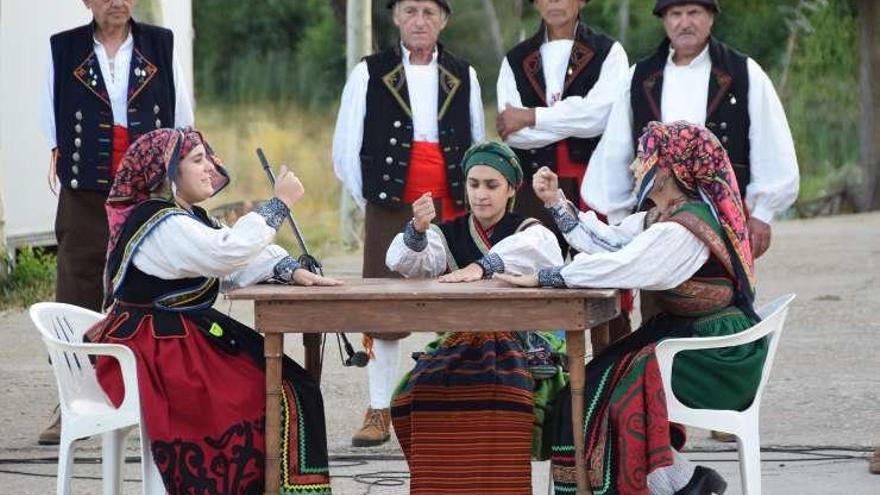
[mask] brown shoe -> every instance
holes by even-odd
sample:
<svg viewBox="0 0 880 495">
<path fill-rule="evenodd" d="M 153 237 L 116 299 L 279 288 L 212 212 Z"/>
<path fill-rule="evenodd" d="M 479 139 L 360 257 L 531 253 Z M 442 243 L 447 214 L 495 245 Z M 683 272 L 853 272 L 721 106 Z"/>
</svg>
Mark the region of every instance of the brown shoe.
<svg viewBox="0 0 880 495">
<path fill-rule="evenodd" d="M 880 474 L 880 447 L 876 448 L 873 456 L 869 462 L 869 471 L 873 474 Z"/>
<path fill-rule="evenodd" d="M 38 438 L 38 444 L 43 445 L 57 445 L 60 443 L 61 427 L 61 418 L 60 407 L 56 405 L 52 416 L 50 425 L 45 430 L 41 432 Z"/>
<path fill-rule="evenodd" d="M 366 413 L 363 425 L 352 437 L 352 447 L 368 447 L 381 445 L 390 439 L 391 418 L 390 413 L 390 409 L 375 409 L 369 408 Z"/>
<path fill-rule="evenodd" d="M 737 438 L 734 434 L 712 430 L 710 435 L 712 439 L 719 442 L 728 443 L 736 442 Z"/>
</svg>

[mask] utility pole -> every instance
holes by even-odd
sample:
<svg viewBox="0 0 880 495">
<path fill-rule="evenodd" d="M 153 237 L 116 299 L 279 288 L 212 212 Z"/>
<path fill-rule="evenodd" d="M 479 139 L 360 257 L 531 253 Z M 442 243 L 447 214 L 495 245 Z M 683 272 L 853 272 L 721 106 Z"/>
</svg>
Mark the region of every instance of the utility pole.
<svg viewBox="0 0 880 495">
<path fill-rule="evenodd" d="M 370 54 L 372 50 L 372 0 L 347 0 L 346 9 L 346 45 L 347 75 L 351 72 L 355 65 L 365 56 Z M 362 233 L 363 221 L 363 214 L 347 191 L 342 190 L 340 200 L 340 209 L 341 231 L 343 242 L 349 247 L 360 247 L 363 243 Z"/>
</svg>

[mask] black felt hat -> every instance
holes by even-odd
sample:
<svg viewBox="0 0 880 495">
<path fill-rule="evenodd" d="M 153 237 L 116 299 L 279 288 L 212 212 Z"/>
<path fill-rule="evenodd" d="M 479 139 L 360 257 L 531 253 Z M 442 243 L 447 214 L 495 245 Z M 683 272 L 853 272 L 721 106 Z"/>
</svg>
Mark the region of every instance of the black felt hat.
<svg viewBox="0 0 880 495">
<path fill-rule="evenodd" d="M 664 11 L 668 8 L 674 6 L 686 4 L 698 4 L 707 7 L 717 13 L 721 12 L 717 0 L 657 0 L 653 12 L 657 16 L 662 16 Z"/>
<path fill-rule="evenodd" d="M 447 0 L 430 0 L 433 1 L 446 11 L 447 15 L 452 15 L 452 10 L 451 6 Z M 388 0 L 387 4 L 387 8 L 390 9 L 401 0 Z"/>
</svg>

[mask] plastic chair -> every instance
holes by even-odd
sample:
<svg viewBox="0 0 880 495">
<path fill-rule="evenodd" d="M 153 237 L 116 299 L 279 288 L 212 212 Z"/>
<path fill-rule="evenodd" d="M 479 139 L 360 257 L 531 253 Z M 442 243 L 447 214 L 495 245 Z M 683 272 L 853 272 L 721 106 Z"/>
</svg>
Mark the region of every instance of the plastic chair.
<svg viewBox="0 0 880 495">
<path fill-rule="evenodd" d="M 161 477 L 153 461 L 146 432 L 142 425 L 135 358 L 131 350 L 119 344 L 90 344 L 82 342 L 82 337 L 87 330 L 103 318 L 102 314 L 68 304 L 44 302 L 30 306 L 30 317 L 40 332 L 49 352 L 58 387 L 62 424 L 57 473 L 57 495 L 69 495 L 73 464 L 73 441 L 101 434 L 102 440 L 103 491 L 105 495 L 121 493 L 125 438 L 136 427 L 140 426 L 143 490 L 146 495 L 166 494 Z M 126 393 L 120 408 L 114 408 L 98 382 L 93 365 L 89 359 L 90 355 L 111 356 L 119 361 Z"/>
<path fill-rule="evenodd" d="M 681 424 L 733 434 L 737 437 L 743 495 L 761 495 L 761 461 L 759 423 L 759 413 L 761 398 L 770 373 L 789 305 L 795 298 L 795 294 L 787 294 L 758 309 L 762 321 L 751 328 L 737 334 L 720 337 L 692 338 L 664 340 L 657 345 L 655 352 L 659 365 L 667 401 L 669 420 Z M 671 384 L 673 360 L 677 353 L 683 351 L 728 347 L 747 344 L 766 337 L 768 341 L 768 348 L 759 385 L 752 403 L 745 411 L 693 409 L 682 404 L 673 393 Z"/>
</svg>

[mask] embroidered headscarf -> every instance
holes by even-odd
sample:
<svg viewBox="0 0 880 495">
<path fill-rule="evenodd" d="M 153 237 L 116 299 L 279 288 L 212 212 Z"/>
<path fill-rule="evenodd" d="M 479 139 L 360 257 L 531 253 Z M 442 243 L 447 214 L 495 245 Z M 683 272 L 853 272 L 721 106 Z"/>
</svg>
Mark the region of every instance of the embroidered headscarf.
<svg viewBox="0 0 880 495">
<path fill-rule="evenodd" d="M 514 190 L 518 190 L 521 186 L 523 181 L 523 172 L 517 156 L 510 147 L 502 143 L 488 141 L 473 145 L 464 155 L 462 161 L 462 167 L 465 178 L 474 166 L 481 165 L 491 167 L 503 175 Z M 508 202 L 508 211 L 512 211 L 514 206 L 514 197 Z"/>
<path fill-rule="evenodd" d="M 174 190 L 173 182 L 177 175 L 180 161 L 199 145 L 204 145 L 206 157 L 214 166 L 212 177 L 212 183 L 215 195 L 229 183 L 229 176 L 200 131 L 192 128 L 181 129 L 158 129 L 143 135 L 130 145 L 121 162 L 105 204 L 109 227 L 108 257 L 116 246 L 126 221 L 137 206 L 155 196 L 157 192 Z"/>
<path fill-rule="evenodd" d="M 683 121 L 666 124 L 651 121 L 639 142 L 638 155 L 640 162 L 634 171 L 638 204 L 640 208 L 653 187 L 655 177 L 658 170 L 669 170 L 683 190 L 691 196 L 698 197 L 710 207 L 713 215 L 722 227 L 727 244 L 730 249 L 739 291 L 750 305 L 754 299 L 754 267 L 745 212 L 732 166 L 726 151 L 715 135 L 706 128 Z"/>
</svg>

